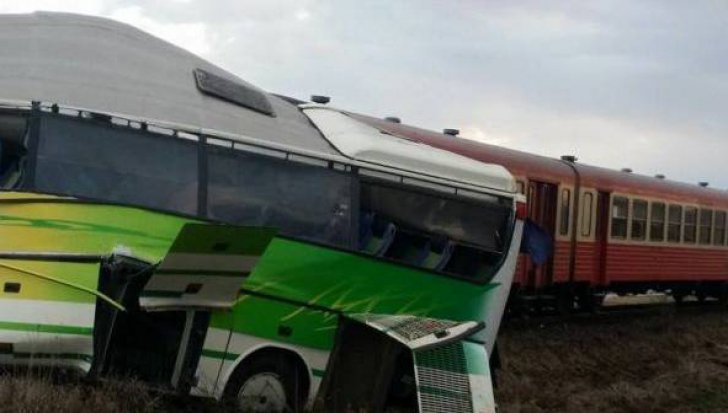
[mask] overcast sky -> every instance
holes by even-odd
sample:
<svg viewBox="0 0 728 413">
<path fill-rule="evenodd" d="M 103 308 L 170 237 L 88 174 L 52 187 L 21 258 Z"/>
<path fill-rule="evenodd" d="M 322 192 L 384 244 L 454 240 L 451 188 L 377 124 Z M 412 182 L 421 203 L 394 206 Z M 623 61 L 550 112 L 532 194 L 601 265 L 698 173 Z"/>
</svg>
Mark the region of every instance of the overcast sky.
<svg viewBox="0 0 728 413">
<path fill-rule="evenodd" d="M 630 167 L 643 174 L 665 173 L 669 178 L 692 182 L 707 180 L 713 186 L 728 188 L 728 29 L 728 0 L 658 1 L 565 1 L 291 0 L 0 0 L 0 12 L 65 11 L 110 17 L 131 24 L 185 48 L 270 91 L 307 99 L 312 94 L 331 95 L 334 106 L 378 116 L 397 115 L 405 122 L 432 129 L 459 128 L 465 137 L 549 156 L 575 154 L 580 161 L 612 168 Z"/>
</svg>

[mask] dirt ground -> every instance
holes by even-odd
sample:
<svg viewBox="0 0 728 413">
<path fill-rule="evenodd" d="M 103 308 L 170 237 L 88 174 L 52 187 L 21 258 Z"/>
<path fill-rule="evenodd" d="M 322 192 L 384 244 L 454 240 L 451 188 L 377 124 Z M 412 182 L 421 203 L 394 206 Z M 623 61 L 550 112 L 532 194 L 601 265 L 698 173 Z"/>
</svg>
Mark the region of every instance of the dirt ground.
<svg viewBox="0 0 728 413">
<path fill-rule="evenodd" d="M 503 370 L 500 375 L 496 395 L 501 413 L 574 412 L 728 412 L 728 310 L 665 307 L 654 311 L 623 314 L 609 314 L 592 318 L 578 318 L 565 322 L 525 320 L 513 320 L 505 323 L 499 341 Z"/>
</svg>

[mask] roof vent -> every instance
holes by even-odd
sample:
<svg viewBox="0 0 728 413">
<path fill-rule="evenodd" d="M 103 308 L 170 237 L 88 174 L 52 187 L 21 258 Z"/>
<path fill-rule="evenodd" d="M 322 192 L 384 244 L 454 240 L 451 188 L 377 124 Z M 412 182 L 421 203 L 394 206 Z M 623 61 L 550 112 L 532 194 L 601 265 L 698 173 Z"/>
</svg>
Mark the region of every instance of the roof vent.
<svg viewBox="0 0 728 413">
<path fill-rule="evenodd" d="M 390 117 L 386 117 L 385 120 L 392 123 L 397 123 L 397 124 L 401 123 L 401 119 L 399 117 L 389 116 Z"/>
<path fill-rule="evenodd" d="M 459 135 L 460 131 L 457 129 L 444 129 L 443 132 L 443 134 L 452 136 L 456 136 Z"/>
<path fill-rule="evenodd" d="M 252 87 L 198 68 L 193 71 L 194 76 L 197 87 L 202 93 L 264 114 L 270 116 L 276 116 L 270 103 L 267 94 Z"/>
<path fill-rule="evenodd" d="M 657 174 L 656 173 L 655 178 L 663 180 L 665 179 L 665 175 L 663 174 Z"/>
<path fill-rule="evenodd" d="M 630 168 L 622 168 L 621 171 L 627 173 L 631 173 L 634 171 Z"/>
<path fill-rule="evenodd" d="M 330 97 L 326 96 L 318 95 L 312 95 L 311 97 L 311 101 L 315 103 L 322 104 L 327 104 L 331 101 Z"/>
<path fill-rule="evenodd" d="M 709 186 L 709 183 L 705 181 L 702 181 L 698 183 L 699 186 L 705 188 Z"/>
<path fill-rule="evenodd" d="M 576 156 L 572 155 L 562 155 L 560 159 L 563 161 L 569 162 L 571 163 L 575 163 L 578 159 Z"/>
</svg>

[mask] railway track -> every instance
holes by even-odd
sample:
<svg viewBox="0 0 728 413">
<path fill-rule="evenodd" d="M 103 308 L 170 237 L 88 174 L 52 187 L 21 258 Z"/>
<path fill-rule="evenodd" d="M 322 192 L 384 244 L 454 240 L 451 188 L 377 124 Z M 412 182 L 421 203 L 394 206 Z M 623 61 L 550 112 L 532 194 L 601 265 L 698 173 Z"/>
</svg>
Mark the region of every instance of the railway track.
<svg viewBox="0 0 728 413">
<path fill-rule="evenodd" d="M 560 314 L 553 310 L 536 313 L 516 315 L 508 314 L 503 319 L 503 329 L 536 328 L 559 324 L 587 324 L 600 323 L 604 324 L 617 323 L 628 318 L 651 317 L 686 316 L 695 316 L 710 313 L 719 313 L 724 312 L 728 315 L 728 308 L 717 301 L 707 301 L 703 302 L 693 301 L 686 301 L 680 304 L 669 301 L 657 302 L 631 304 L 612 304 L 603 306 L 593 312 L 577 312 L 565 314 Z"/>
</svg>

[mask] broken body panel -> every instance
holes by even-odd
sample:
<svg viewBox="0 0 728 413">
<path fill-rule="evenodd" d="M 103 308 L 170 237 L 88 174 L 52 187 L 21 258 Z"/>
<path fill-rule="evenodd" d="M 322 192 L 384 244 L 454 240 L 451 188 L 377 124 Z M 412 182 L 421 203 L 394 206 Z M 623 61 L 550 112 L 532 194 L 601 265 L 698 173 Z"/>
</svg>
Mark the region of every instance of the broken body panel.
<svg viewBox="0 0 728 413">
<path fill-rule="evenodd" d="M 356 321 L 394 338 L 418 355 L 438 347 L 439 335 L 449 343 L 456 341 L 465 349 L 473 345 L 482 349 L 482 343 L 464 342 L 483 326 L 475 322 L 496 285 L 486 284 L 476 287 L 467 281 L 453 284 L 452 280 L 401 265 L 373 260 L 361 255 L 279 237 L 267 229 L 209 225 L 136 208 L 89 203 L 38 195 L 23 199 L 21 194 L 6 193 L 9 197 L 1 201 L 0 249 L 13 248 L 23 254 L 1 256 L 2 282 L 20 284 L 19 293 L 4 292 L 0 304 L 14 307 L 14 311 L 4 311 L 0 334 L 5 347 L 2 363 L 76 367 L 93 374 L 128 373 L 158 384 L 203 395 L 219 397 L 236 363 L 255 348 L 246 338 L 274 342 L 303 354 L 310 370 L 313 395 L 324 377 L 342 318 Z M 395 335 L 392 322 L 413 320 L 419 317 L 439 317 L 422 319 L 434 331 L 416 337 Z M 469 394 L 491 401 L 489 378 L 467 379 L 481 390 Z M 232 276 L 239 285 L 231 293 L 228 279 L 219 275 L 234 260 Z M 471 355 L 469 364 L 487 372 L 487 355 L 483 349 L 479 361 Z M 138 342 L 125 342 L 119 338 L 131 335 L 139 338 Z M 186 278 L 169 283 L 180 272 Z M 119 254 L 145 257 L 144 261 Z M 418 314 L 405 317 L 386 314 Z M 105 250 L 119 253 L 104 255 Z"/>
</svg>

